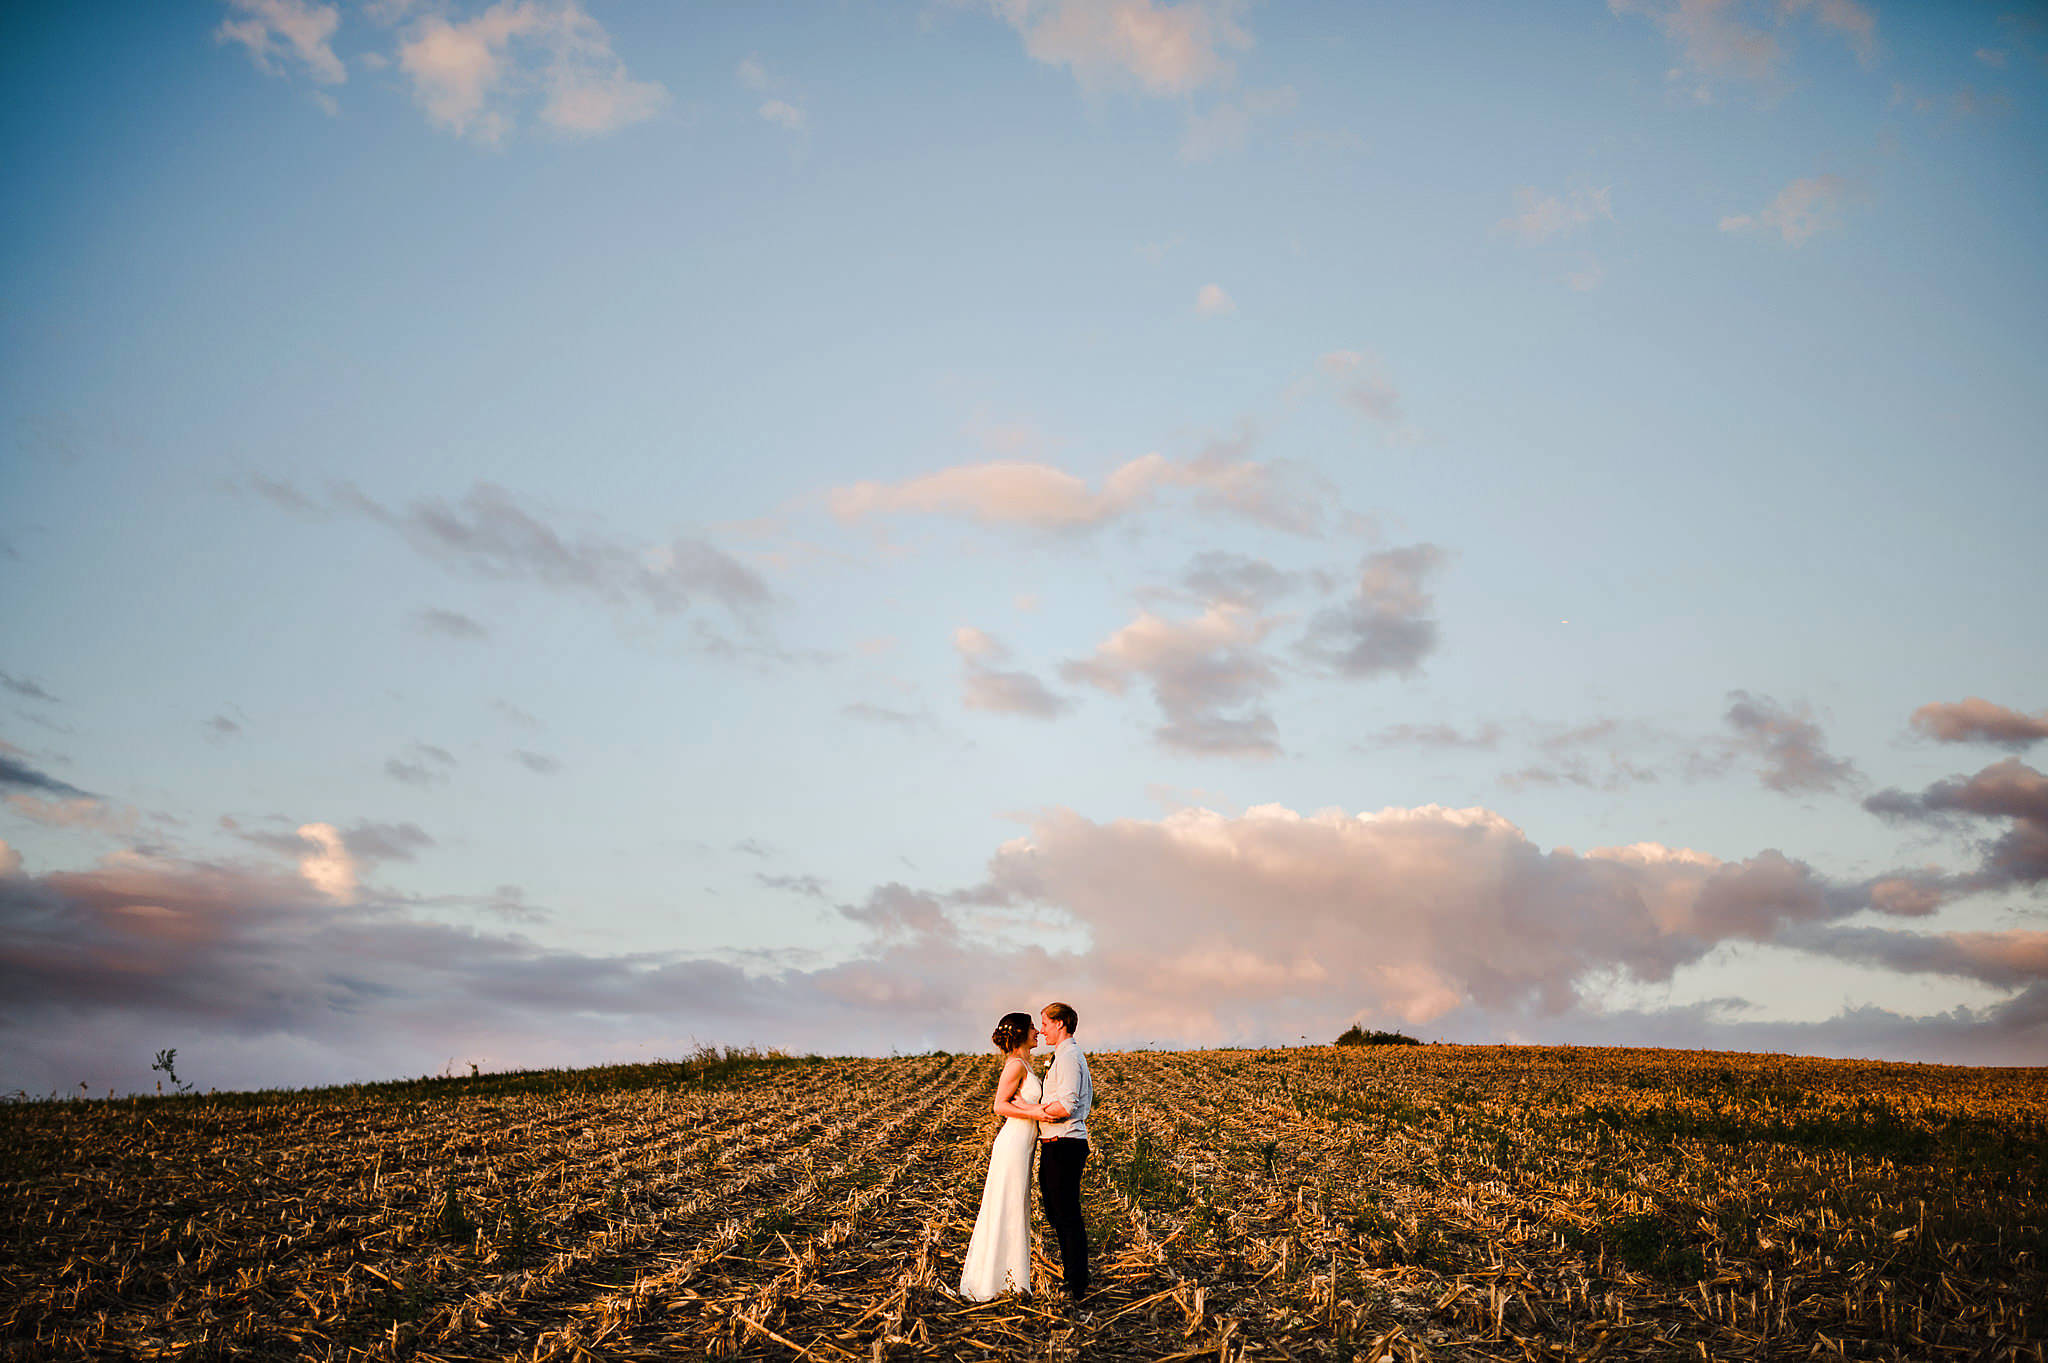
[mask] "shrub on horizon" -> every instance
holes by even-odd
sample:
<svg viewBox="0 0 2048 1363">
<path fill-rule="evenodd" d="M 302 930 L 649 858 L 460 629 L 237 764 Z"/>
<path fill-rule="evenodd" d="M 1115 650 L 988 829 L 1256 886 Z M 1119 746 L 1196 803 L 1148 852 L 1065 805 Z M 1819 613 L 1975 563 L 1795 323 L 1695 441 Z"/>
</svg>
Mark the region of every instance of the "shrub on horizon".
<svg viewBox="0 0 2048 1363">
<path fill-rule="evenodd" d="M 1366 1030 L 1354 1023 L 1336 1039 L 1335 1045 L 1341 1046 L 1410 1045 L 1421 1045 L 1418 1039 L 1396 1031 Z"/>
</svg>

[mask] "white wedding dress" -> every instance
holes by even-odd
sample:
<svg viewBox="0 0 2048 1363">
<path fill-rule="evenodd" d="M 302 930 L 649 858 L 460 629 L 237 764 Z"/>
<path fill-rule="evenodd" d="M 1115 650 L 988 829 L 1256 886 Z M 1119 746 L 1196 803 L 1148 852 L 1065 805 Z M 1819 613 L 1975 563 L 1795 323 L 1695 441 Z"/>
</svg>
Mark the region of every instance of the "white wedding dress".
<svg viewBox="0 0 2048 1363">
<path fill-rule="evenodd" d="M 974 1301 L 987 1301 L 1008 1290 L 1029 1293 L 1031 1285 L 1030 1201 L 1034 1151 L 1038 1143 L 1038 1123 L 1026 1118 L 1006 1117 L 993 1142 L 981 1203 L 966 1255 L 959 1287 L 961 1296 Z M 1042 1095 L 1042 1080 L 1027 1067 L 1014 1100 L 1020 1103 L 1038 1103 Z"/>
</svg>

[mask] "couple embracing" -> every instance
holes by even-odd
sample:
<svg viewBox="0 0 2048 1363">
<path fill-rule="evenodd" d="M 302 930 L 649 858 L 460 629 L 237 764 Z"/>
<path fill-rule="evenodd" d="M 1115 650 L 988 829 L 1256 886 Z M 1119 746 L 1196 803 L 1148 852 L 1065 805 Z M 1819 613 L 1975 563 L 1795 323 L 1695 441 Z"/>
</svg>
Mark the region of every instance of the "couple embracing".
<svg viewBox="0 0 2048 1363">
<path fill-rule="evenodd" d="M 960 1281 L 960 1295 L 975 1301 L 989 1300 L 1007 1291 L 1031 1291 L 1030 1185 L 1034 1150 L 1038 1154 L 1041 1204 L 1060 1247 L 1066 1295 L 1076 1304 L 1085 1300 L 1089 1289 L 1086 1235 L 1079 1198 L 1081 1173 L 1088 1154 L 1087 1121 L 1094 1093 L 1086 1057 L 1073 1039 L 1079 1017 L 1067 1003 L 1051 1003 L 1035 1019 L 1024 1013 L 1005 1014 L 991 1039 L 1006 1058 L 994 1093 L 993 1112 L 1005 1118 L 992 1146 L 983 1195 Z M 1054 1048 L 1051 1066 L 1042 1082 L 1030 1065 L 1031 1051 L 1041 1042 Z"/>
</svg>

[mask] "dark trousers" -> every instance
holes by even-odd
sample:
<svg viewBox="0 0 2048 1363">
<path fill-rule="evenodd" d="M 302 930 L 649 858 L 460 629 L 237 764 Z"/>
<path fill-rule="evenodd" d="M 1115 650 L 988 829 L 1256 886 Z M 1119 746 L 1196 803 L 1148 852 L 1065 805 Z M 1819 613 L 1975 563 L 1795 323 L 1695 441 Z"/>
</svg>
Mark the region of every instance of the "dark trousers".
<svg viewBox="0 0 2048 1363">
<path fill-rule="evenodd" d="M 1041 1142 L 1039 1176 L 1042 1207 L 1047 1220 L 1057 1236 L 1062 1260 L 1065 1288 L 1070 1298 L 1079 1299 L 1089 1290 L 1088 1248 L 1080 1201 L 1081 1175 L 1089 1150 L 1086 1140 L 1064 1138 Z"/>
</svg>

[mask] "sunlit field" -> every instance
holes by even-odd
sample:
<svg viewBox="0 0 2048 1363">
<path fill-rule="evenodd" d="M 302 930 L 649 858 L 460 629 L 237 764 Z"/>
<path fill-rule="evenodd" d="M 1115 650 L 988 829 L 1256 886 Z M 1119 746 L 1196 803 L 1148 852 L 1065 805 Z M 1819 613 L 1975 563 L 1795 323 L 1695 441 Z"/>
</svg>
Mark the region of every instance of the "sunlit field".
<svg viewBox="0 0 2048 1363">
<path fill-rule="evenodd" d="M 953 1296 L 992 1132 L 993 1055 L 834 1060 L 708 1054 L 680 1064 L 439 1080 L 295 1093 L 13 1104 L 0 1111 L 0 1224 L 6 1232 L 0 1346 L 10 1357 L 621 1358 L 1686 1358 L 2041 1359 L 2048 1336 L 2048 1070 L 1980 1070 L 1680 1051 L 1379 1046 L 1096 1055 L 1097 1104 L 1085 1192 L 1101 1292 L 1086 1318 L 1028 1297 L 970 1306 Z"/>
</svg>

